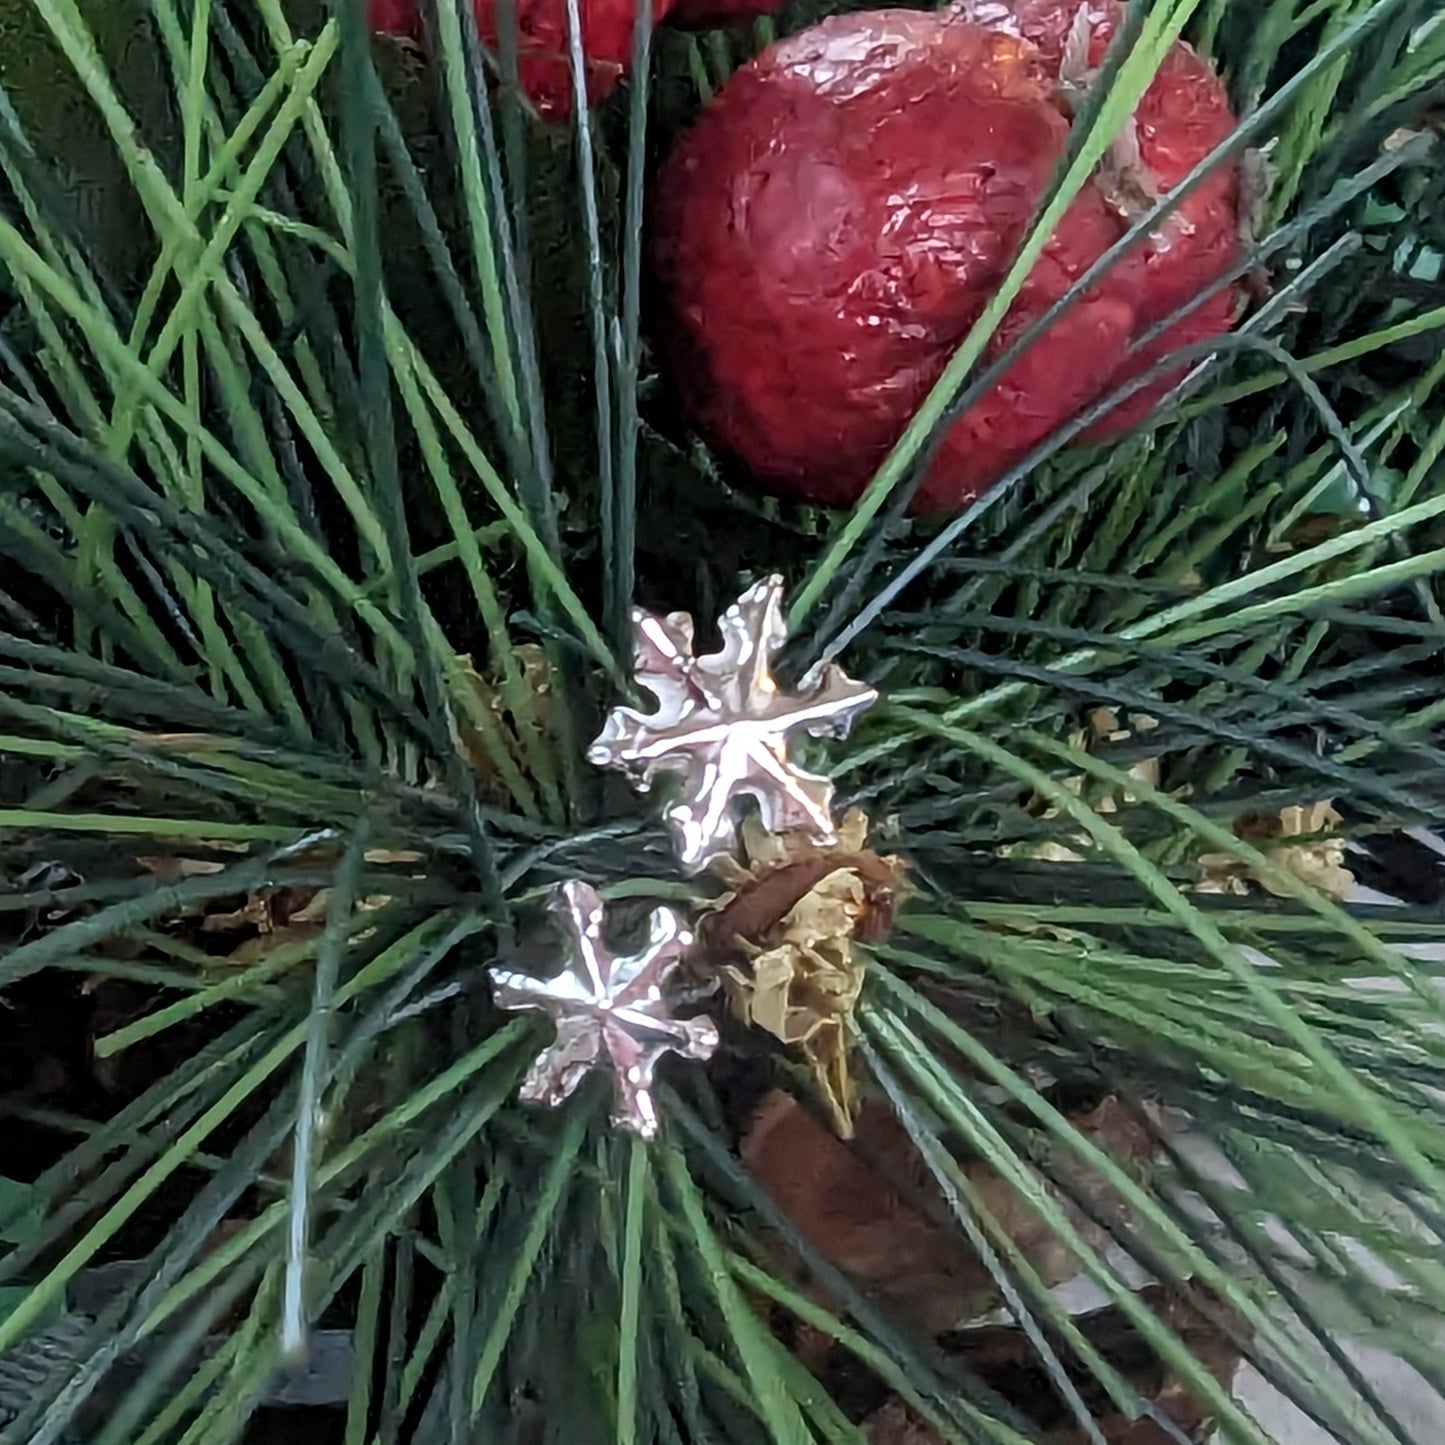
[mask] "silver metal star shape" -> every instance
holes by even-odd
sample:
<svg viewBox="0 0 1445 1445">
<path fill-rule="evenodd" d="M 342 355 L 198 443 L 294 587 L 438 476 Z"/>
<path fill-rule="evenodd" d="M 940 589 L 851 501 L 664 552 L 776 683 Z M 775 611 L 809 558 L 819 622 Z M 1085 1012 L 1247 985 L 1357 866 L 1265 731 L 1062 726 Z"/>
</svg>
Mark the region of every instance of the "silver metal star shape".
<svg viewBox="0 0 1445 1445">
<path fill-rule="evenodd" d="M 649 789 L 660 773 L 679 777 L 679 791 L 664 815 L 676 836 L 683 867 L 694 873 L 735 851 L 737 839 L 736 801 L 745 794 L 756 799 L 764 826 L 772 833 L 799 830 L 823 846 L 836 842 L 831 806 L 832 782 L 797 765 L 789 757 L 790 735 L 800 731 L 816 736 L 845 736 L 855 716 L 876 702 L 877 692 L 847 677 L 835 663 L 811 670 L 802 680 L 796 695 L 783 692 L 771 675 L 771 664 L 788 635 L 782 612 L 783 579 L 774 575 L 750 588 L 721 616 L 722 649 L 702 657 L 695 656 L 693 620 L 686 612 L 661 616 L 633 608 L 637 682 L 657 698 L 658 708 L 649 714 L 622 705 L 614 709 L 587 754 L 591 763 L 625 770 L 641 790 Z"/>
<path fill-rule="evenodd" d="M 657 1133 L 658 1117 L 651 1089 L 657 1061 L 668 1051 L 703 1061 L 718 1047 L 718 1030 L 709 1018 L 673 1019 L 662 987 L 693 938 L 679 914 L 662 907 L 651 913 L 648 945 L 636 955 L 614 956 L 603 940 L 604 905 L 593 887 L 576 881 L 564 884 L 550 905 L 565 943 L 566 963 L 562 973 L 548 980 L 499 969 L 491 970 L 494 999 L 503 1010 L 545 1010 L 556 1022 L 556 1039 L 536 1058 L 519 1091 L 523 1101 L 557 1106 L 570 1096 L 593 1067 L 610 1066 L 614 1074 L 617 1099 L 613 1122 L 650 1139 Z"/>
</svg>

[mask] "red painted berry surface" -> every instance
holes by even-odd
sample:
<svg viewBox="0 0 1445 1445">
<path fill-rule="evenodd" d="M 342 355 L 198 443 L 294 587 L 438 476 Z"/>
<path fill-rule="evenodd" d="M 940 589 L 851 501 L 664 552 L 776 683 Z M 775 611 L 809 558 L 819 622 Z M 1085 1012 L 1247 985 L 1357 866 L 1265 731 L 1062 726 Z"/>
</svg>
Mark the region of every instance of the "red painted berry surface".
<svg viewBox="0 0 1445 1445">
<path fill-rule="evenodd" d="M 566 118 L 572 111 L 573 86 L 570 67 L 567 0 L 514 0 L 518 50 L 519 85 L 540 114 L 552 119 Z M 604 99 L 626 74 L 630 63 L 636 9 L 634 0 L 578 0 L 588 102 L 593 105 Z M 397 35 L 414 36 L 420 31 L 420 13 L 415 0 L 370 0 L 370 18 L 373 29 Z M 505 8 L 496 0 L 474 0 L 478 32 L 483 45 L 496 49 Z M 654 24 L 660 22 L 669 11 L 671 0 L 652 0 Z"/>
<path fill-rule="evenodd" d="M 949 12 L 882 11 L 834 17 L 771 48 L 737 73 L 678 144 L 657 179 L 649 243 L 659 300 L 656 340 L 702 434 L 778 490 L 834 505 L 855 499 L 1004 277 L 1064 147 L 1069 114 L 1121 15 L 1118 6 L 1066 0 L 968 1 Z M 1229 329 L 1236 295 L 1228 287 L 1144 349 L 1129 347 L 1237 261 L 1239 247 L 1238 180 L 1227 165 L 1076 303 L 950 430 L 914 503 L 918 510 L 954 509 L 974 498 L 1073 415 L 1174 349 Z M 1223 87 L 1206 62 L 1181 43 L 1169 55 L 1109 159 L 1066 212 L 985 356 L 996 357 L 1071 286 L 1156 195 L 1181 179 L 1230 132 L 1234 123 Z M 1173 381 L 1171 376 L 1110 413 L 1092 434 L 1111 435 L 1139 422 Z"/>
</svg>

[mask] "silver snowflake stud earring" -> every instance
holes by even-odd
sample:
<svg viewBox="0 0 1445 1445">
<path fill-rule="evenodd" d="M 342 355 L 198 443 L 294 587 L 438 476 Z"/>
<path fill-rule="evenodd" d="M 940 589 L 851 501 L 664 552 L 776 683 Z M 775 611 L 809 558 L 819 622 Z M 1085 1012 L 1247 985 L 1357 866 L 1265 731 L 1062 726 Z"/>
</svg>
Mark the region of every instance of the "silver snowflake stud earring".
<svg viewBox="0 0 1445 1445">
<path fill-rule="evenodd" d="M 676 838 L 683 867 L 694 873 L 735 852 L 737 841 L 736 801 L 745 794 L 757 800 L 763 825 L 771 834 L 797 830 L 824 847 L 837 841 L 831 810 L 832 782 L 799 766 L 788 756 L 792 733 L 843 737 L 856 716 L 875 702 L 878 694 L 830 663 L 807 673 L 795 694 L 783 691 L 771 675 L 771 664 L 788 636 L 781 609 L 783 579 L 774 575 L 748 589 L 720 618 L 721 651 L 696 657 L 692 618 L 684 612 L 661 616 L 633 608 L 636 680 L 658 700 L 651 714 L 621 705 L 613 710 L 587 755 L 593 764 L 625 770 L 640 789 L 647 790 L 662 773 L 679 779 L 678 793 L 664 815 Z"/>
<path fill-rule="evenodd" d="M 692 935 L 678 914 L 664 907 L 651 913 L 648 943 L 639 953 L 618 957 L 607 948 L 602 936 L 604 905 L 594 888 L 575 880 L 562 886 L 550 905 L 565 943 L 565 966 L 557 976 L 546 980 L 500 969 L 491 970 L 494 1001 L 505 1010 L 540 1010 L 552 1015 L 557 1037 L 535 1060 L 520 1089 L 523 1101 L 557 1106 L 567 1099 L 594 1067 L 610 1067 L 614 1074 L 617 1099 L 613 1122 L 650 1139 L 657 1133 L 658 1117 L 651 1091 L 656 1064 L 663 1054 L 673 1052 L 702 1061 L 710 1057 L 718 1045 L 718 1030 L 709 1018 L 678 1020 L 671 1016 L 663 986 L 692 942 Z"/>
</svg>

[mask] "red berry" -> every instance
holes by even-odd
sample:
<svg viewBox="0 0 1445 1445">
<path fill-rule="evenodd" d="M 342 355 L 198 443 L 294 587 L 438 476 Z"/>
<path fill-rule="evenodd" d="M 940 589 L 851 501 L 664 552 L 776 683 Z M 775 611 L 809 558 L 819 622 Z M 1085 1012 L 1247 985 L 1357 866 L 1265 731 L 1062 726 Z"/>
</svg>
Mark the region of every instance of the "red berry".
<svg viewBox="0 0 1445 1445">
<path fill-rule="evenodd" d="M 513 8 L 517 30 L 518 72 L 521 88 L 541 115 L 554 119 L 566 118 L 572 111 L 572 81 L 570 68 L 567 0 L 515 0 Z M 585 64 L 588 104 L 598 103 L 612 91 L 629 69 L 635 16 L 635 0 L 578 0 Z M 413 37 L 420 31 L 420 14 L 415 0 L 370 0 L 372 27 L 379 31 Z M 478 32 L 482 43 L 493 50 L 499 45 L 502 5 L 499 0 L 474 0 Z M 659 22 L 670 9 L 671 0 L 651 0 L 654 24 Z"/>
<path fill-rule="evenodd" d="M 1081 0 L 1022 0 L 1015 8 L 974 0 L 972 15 L 886 11 L 835 17 L 772 48 L 736 74 L 669 157 L 658 180 L 650 243 L 660 294 L 659 338 L 694 420 L 708 438 L 779 489 L 835 505 L 855 499 L 1003 278 L 1060 155 L 1069 123 L 1058 73 Z M 1068 311 L 951 430 L 914 503 L 918 510 L 958 508 L 1081 409 L 1185 340 L 1226 330 L 1233 313 L 1230 293 L 1180 324 L 1150 355 L 1125 356 L 1128 344 L 1234 262 L 1238 243 L 1236 182 L 1227 175 L 1201 189 L 1155 243 L 1138 248 Z M 1191 168 L 1233 125 L 1219 83 L 1199 58 L 1180 45 L 1138 109 L 1138 173 L 1123 178 L 1165 190 Z M 1128 224 L 1101 179 L 1078 194 L 986 353 L 995 358 L 1124 232 Z M 1105 419 L 1115 432 L 1149 411 L 1161 387 Z M 1117 12 L 1098 7 L 1095 64 Z"/>
<path fill-rule="evenodd" d="M 420 30 L 420 14 L 415 0 L 369 0 L 369 22 L 372 30 L 410 38 Z"/>
<path fill-rule="evenodd" d="M 1238 260 L 1241 198 L 1236 168 L 1226 165 L 1218 168 L 1187 197 L 1164 225 L 1162 236 L 1128 256 L 1119 271 L 1138 265 L 1145 273 L 1137 282 L 1138 331 L 1145 331 L 1188 303 Z M 1232 132 L 1236 123 L 1224 88 L 1212 68 L 1187 44 L 1173 45 L 1133 115 L 1138 157 L 1158 195 L 1174 187 Z M 971 20 L 1021 36 L 1037 47 L 1057 74 L 1072 36 L 1088 37 L 1087 65 L 1099 66 L 1125 10 L 1114 0 L 1010 0 L 963 0 L 957 9 Z M 1111 376 L 1107 391 L 1146 371 L 1174 351 L 1228 331 L 1233 324 L 1237 295 L 1228 288 L 1201 304 Z M 1118 435 L 1144 420 L 1179 377 L 1167 375 L 1133 396 L 1087 431 L 1089 440 Z"/>
</svg>

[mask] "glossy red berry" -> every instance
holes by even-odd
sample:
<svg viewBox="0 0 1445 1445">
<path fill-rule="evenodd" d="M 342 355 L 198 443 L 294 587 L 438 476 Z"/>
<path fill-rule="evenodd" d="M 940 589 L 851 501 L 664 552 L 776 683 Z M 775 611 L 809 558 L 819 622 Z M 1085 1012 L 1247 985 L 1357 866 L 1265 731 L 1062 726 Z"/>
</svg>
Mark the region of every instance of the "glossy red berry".
<svg viewBox="0 0 1445 1445">
<path fill-rule="evenodd" d="M 411 38 L 419 32 L 421 21 L 420 13 L 415 0 L 369 0 L 369 23 L 375 31 Z"/>
<path fill-rule="evenodd" d="M 552 119 L 566 118 L 573 109 L 573 84 L 571 75 L 567 0 L 516 0 L 511 10 L 515 17 L 518 51 L 518 75 L 521 88 L 540 114 Z M 588 103 L 593 105 L 604 99 L 627 73 L 631 59 L 636 8 L 635 0 L 578 0 Z M 375 30 L 413 38 L 420 32 L 420 15 L 416 0 L 370 0 L 370 19 Z M 499 45 L 501 22 L 507 8 L 498 0 L 474 0 L 478 34 L 483 44 L 494 49 Z M 660 22 L 670 8 L 671 0 L 651 0 L 654 24 Z"/>
<path fill-rule="evenodd" d="M 949 14 L 887 11 L 835 17 L 768 50 L 734 76 L 668 158 L 658 180 L 649 246 L 660 296 L 657 339 L 698 429 L 777 489 L 835 505 L 855 499 L 1000 283 L 1064 148 L 1072 94 L 1060 70 L 1097 64 L 1120 13 L 1116 6 L 1068 0 L 969 1 Z M 1227 329 L 1235 313 L 1232 290 L 1199 309 L 1144 353 L 1129 353 L 1131 343 L 1234 263 L 1238 253 L 1238 184 L 1227 168 L 1193 196 L 1169 224 L 1100 280 L 951 428 L 914 504 L 919 509 L 957 509 L 1083 408 L 1179 345 Z M 995 358 L 1126 231 L 1131 205 L 1176 183 L 1234 125 L 1222 87 L 1205 62 L 1181 44 L 1173 50 L 1134 118 L 1137 147 L 1123 146 L 1069 207 L 986 354 Z M 1131 426 L 1156 403 L 1165 381 L 1107 416 L 1097 435 Z"/>
</svg>

